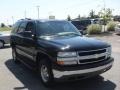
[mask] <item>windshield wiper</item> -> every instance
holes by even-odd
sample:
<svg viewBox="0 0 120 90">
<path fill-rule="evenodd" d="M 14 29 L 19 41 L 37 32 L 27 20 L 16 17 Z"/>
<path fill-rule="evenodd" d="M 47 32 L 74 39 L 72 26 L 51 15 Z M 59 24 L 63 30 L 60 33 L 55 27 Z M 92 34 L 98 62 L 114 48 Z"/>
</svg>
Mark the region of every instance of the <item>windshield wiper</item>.
<svg viewBox="0 0 120 90">
<path fill-rule="evenodd" d="M 73 35 L 82 36 L 80 34 L 73 32 L 64 32 L 56 34 L 60 36 L 69 35 Z"/>
<path fill-rule="evenodd" d="M 60 36 L 73 35 L 80 36 L 82 35 L 74 32 L 61 32 L 63 33 L 52 34 L 48 34 L 40 36 L 40 38 L 43 38 L 50 37 L 48 38 Z"/>
<path fill-rule="evenodd" d="M 49 38 L 54 36 L 56 35 L 50 34 L 44 34 L 46 35 L 41 35 L 40 38 L 44 38 L 49 37 Z"/>
</svg>

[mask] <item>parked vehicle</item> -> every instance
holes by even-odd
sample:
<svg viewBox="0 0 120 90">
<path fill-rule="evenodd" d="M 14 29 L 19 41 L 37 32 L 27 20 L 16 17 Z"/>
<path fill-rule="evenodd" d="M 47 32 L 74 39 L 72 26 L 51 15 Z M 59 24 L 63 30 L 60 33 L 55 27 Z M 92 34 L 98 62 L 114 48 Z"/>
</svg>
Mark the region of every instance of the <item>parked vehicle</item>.
<svg viewBox="0 0 120 90">
<path fill-rule="evenodd" d="M 3 48 L 5 44 L 9 44 L 10 42 L 10 34 L 6 34 L 0 33 L 0 48 Z"/>
<path fill-rule="evenodd" d="M 72 24 L 79 30 L 81 34 L 86 34 L 87 33 L 86 29 L 87 31 L 87 26 L 91 24 L 92 24 L 91 20 L 81 20 L 79 21 L 71 21 Z"/>
<path fill-rule="evenodd" d="M 120 24 L 117 24 L 115 28 L 115 32 L 116 34 L 120 35 Z"/>
<path fill-rule="evenodd" d="M 18 62 L 20 61 L 24 63 L 25 65 L 38 71 L 39 74 L 43 83 L 44 84 L 48 86 L 52 84 L 56 81 L 63 80 L 78 80 L 80 79 L 92 77 L 100 74 L 105 72 L 111 68 L 114 60 L 111 56 L 111 45 L 108 44 L 99 40 L 94 39 L 85 37 L 83 37 L 74 25 L 67 21 L 55 20 L 28 20 L 24 19 L 26 20 L 20 20 L 15 24 L 13 29 L 11 33 L 11 41 L 10 41 L 12 48 L 12 52 L 13 60 L 14 62 Z"/>
<path fill-rule="evenodd" d="M 100 19 L 96 18 L 98 19 L 89 19 L 91 20 L 91 24 L 100 24 Z"/>
</svg>

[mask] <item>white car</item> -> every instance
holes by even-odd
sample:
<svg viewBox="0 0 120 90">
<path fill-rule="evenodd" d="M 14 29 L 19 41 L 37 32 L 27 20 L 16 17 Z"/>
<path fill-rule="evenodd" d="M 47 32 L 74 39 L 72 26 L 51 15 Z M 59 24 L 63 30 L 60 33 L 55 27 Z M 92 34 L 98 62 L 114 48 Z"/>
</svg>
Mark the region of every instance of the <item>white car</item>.
<svg viewBox="0 0 120 90">
<path fill-rule="evenodd" d="M 10 42 L 10 34 L 6 34 L 0 33 L 0 48 L 3 48 L 4 46 L 4 44 L 9 44 Z"/>
<path fill-rule="evenodd" d="M 116 34 L 120 35 L 120 24 L 117 24 L 115 28 L 115 32 Z"/>
</svg>

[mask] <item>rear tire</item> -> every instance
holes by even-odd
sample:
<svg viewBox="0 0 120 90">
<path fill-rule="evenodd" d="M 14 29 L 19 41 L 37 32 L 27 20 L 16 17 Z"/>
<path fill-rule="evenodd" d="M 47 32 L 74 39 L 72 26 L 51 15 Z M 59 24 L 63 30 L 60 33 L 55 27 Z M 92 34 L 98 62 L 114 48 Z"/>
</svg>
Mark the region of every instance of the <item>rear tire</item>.
<svg viewBox="0 0 120 90">
<path fill-rule="evenodd" d="M 2 41 L 0 41 L 0 48 L 3 48 L 4 46 L 4 42 Z"/>
<path fill-rule="evenodd" d="M 50 63 L 45 59 L 41 60 L 40 59 L 39 66 L 39 74 L 42 82 L 45 86 L 49 87 L 53 85 L 54 83 L 53 75 Z"/>
<path fill-rule="evenodd" d="M 14 48 L 16 47 L 12 48 L 12 52 L 13 62 L 18 63 L 19 63 L 19 60 L 17 58 L 16 48 Z"/>
</svg>

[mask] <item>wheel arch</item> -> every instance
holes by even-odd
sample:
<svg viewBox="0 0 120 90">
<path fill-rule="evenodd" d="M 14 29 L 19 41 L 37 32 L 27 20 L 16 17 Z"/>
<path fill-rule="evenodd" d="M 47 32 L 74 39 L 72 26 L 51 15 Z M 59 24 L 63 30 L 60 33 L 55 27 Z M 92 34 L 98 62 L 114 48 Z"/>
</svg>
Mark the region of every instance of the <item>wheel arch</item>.
<svg viewBox="0 0 120 90">
<path fill-rule="evenodd" d="M 47 54 L 39 52 L 38 52 L 36 56 L 36 64 L 38 69 L 39 63 L 40 61 L 44 59 L 45 59 L 49 62 L 51 63 L 52 59 L 52 57 Z"/>
</svg>

